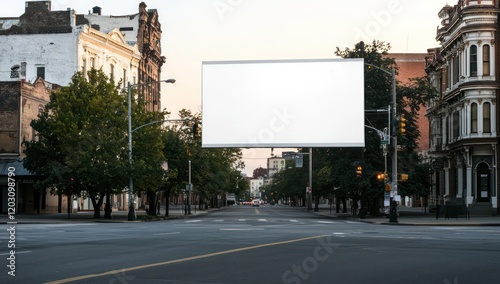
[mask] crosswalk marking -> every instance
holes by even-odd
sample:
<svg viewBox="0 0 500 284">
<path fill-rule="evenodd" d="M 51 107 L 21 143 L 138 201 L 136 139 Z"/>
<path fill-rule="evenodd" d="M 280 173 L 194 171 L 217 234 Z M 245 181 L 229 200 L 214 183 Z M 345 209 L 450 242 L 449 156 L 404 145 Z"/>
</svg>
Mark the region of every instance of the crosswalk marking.
<svg viewBox="0 0 500 284">
<path fill-rule="evenodd" d="M 317 220 L 309 220 L 309 221 L 293 219 L 268 219 L 261 218 L 257 219 L 217 219 L 211 220 L 208 222 L 218 223 L 233 222 L 246 223 L 251 222 L 274 223 L 286 223 L 303 224 L 307 223 L 318 224 L 332 224 L 345 223 L 345 221 L 339 221 Z M 189 220 L 183 221 L 186 223 L 195 223 L 204 221 L 199 219 L 195 219 L 193 220 Z M 351 222 L 347 221 L 347 223 L 359 223 L 357 222 Z"/>
</svg>

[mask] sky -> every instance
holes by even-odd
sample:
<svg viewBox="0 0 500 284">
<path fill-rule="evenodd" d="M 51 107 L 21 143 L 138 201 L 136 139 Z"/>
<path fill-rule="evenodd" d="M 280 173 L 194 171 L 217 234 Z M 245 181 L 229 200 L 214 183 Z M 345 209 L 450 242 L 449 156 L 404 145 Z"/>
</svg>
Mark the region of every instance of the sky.
<svg viewBox="0 0 500 284">
<path fill-rule="evenodd" d="M 162 106 L 172 113 L 171 118 L 176 118 L 178 111 L 184 108 L 196 113 L 201 111 L 201 65 L 203 61 L 294 59 L 327 59 L 336 58 L 334 54 L 337 46 L 341 49 L 352 48 L 359 41 L 371 42 L 376 39 L 390 44 L 392 53 L 426 53 L 428 48 L 436 47 L 440 45 L 435 40 L 436 30 L 439 25 L 438 12 L 447 4 L 454 6 L 459 1 L 429 0 L 412 1 L 408 0 L 363 0 L 351 1 L 329 0 L 145 0 L 148 9 L 157 9 L 162 27 L 162 53 L 168 59 L 162 70 L 162 79 L 176 78 L 176 84 L 167 84 L 162 87 Z M 86 14 L 95 6 L 102 7 L 102 15 L 124 15 L 137 13 L 140 0 L 52 0 L 52 10 L 74 9 L 78 14 Z M 254 169 L 260 166 L 266 168 L 266 160 L 271 154 L 271 149 L 244 149 L 245 174 L 251 175 Z M 24 13 L 25 0 L 0 0 L 1 7 L 0 17 L 17 17 Z M 274 155 L 280 155 L 283 149 L 274 149 Z"/>
</svg>

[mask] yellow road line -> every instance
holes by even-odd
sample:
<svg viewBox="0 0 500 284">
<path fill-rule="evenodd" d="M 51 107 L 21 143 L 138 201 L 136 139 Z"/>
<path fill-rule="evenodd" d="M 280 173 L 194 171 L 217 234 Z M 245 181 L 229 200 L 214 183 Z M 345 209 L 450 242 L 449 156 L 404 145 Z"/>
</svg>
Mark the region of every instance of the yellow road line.
<svg viewBox="0 0 500 284">
<path fill-rule="evenodd" d="M 173 260 L 143 265 L 104 272 L 102 273 L 85 275 L 69 278 L 48 282 L 44 284 L 58 284 L 65 283 L 99 277 L 110 275 L 118 274 L 131 271 L 149 268 L 183 262 L 206 258 L 216 256 L 238 252 L 254 249 L 297 242 L 325 237 L 329 235 L 319 235 L 317 236 L 297 239 L 279 242 L 270 243 L 235 249 L 212 253 L 189 257 Z"/>
</svg>

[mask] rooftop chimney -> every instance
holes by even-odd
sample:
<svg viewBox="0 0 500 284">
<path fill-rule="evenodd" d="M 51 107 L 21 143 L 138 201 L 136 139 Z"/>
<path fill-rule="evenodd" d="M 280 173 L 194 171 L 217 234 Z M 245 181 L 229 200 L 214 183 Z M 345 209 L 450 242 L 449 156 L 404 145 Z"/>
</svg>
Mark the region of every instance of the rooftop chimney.
<svg viewBox="0 0 500 284">
<path fill-rule="evenodd" d="M 47 1 L 26 1 L 25 4 L 25 13 L 31 13 L 39 11 L 45 11 L 50 12 L 51 10 L 51 1 L 49 0 L 45 0 Z"/>
<path fill-rule="evenodd" d="M 94 6 L 92 12 L 93 10 L 93 14 L 96 14 L 101 15 L 102 11 L 102 8 L 98 6 Z"/>
</svg>

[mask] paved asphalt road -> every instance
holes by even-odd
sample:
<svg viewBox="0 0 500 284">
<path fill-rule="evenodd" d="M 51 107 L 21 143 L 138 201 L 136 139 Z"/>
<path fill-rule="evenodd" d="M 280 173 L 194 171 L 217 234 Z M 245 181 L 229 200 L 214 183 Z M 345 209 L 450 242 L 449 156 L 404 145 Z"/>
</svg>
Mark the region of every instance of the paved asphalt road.
<svg viewBox="0 0 500 284">
<path fill-rule="evenodd" d="M 12 256 L 8 247 L 10 236 L 9 225 L 0 225 L 0 261 L 2 268 L 0 283 L 179 283 L 238 283 L 438 283 L 442 284 L 475 283 L 498 283 L 500 260 L 500 227 L 465 227 L 387 226 L 337 219 L 326 218 L 307 211 L 303 208 L 235 206 L 192 218 L 152 222 L 108 223 L 17 224 L 15 234 L 15 276 L 9 276 L 8 258 Z"/>
</svg>

